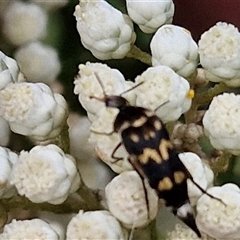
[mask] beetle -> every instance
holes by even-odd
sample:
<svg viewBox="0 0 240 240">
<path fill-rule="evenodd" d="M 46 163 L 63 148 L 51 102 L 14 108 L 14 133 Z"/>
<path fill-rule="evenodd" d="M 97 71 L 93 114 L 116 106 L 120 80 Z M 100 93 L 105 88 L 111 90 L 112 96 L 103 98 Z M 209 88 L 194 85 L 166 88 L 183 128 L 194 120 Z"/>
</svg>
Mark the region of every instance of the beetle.
<svg viewBox="0 0 240 240">
<path fill-rule="evenodd" d="M 103 91 L 104 97 L 100 98 L 93 96 L 89 97 L 96 99 L 105 103 L 106 107 L 111 107 L 119 109 L 119 112 L 116 117 L 114 122 L 113 131 L 105 134 L 109 135 L 115 132 L 120 134 L 122 140 L 115 148 L 112 153 L 112 157 L 117 160 L 121 158 L 116 157 L 115 154 L 118 148 L 122 145 L 124 146 L 129 155 L 128 158 L 129 161 L 140 176 L 142 180 L 147 179 L 151 187 L 156 190 L 159 198 L 164 200 L 166 206 L 180 219 L 196 233 L 198 237 L 202 237 L 198 229 L 195 221 L 194 212 L 189 200 L 187 185 L 187 179 L 189 179 L 204 193 L 209 194 L 196 183 L 191 175 L 179 158 L 176 150 L 171 142 L 166 128 L 160 118 L 156 116 L 154 111 L 141 107 L 135 106 L 131 106 L 127 100 L 122 95 L 131 90 L 139 86 L 142 82 L 118 95 L 107 95 L 104 91 L 104 87 L 98 75 L 95 73 L 97 79 Z"/>
</svg>

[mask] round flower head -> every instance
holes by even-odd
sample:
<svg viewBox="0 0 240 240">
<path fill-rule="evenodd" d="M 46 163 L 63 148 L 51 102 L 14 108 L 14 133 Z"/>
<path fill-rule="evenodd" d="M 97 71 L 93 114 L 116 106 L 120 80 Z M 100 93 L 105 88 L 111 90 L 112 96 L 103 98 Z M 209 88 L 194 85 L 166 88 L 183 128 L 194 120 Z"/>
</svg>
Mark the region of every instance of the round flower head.
<svg viewBox="0 0 240 240">
<path fill-rule="evenodd" d="M 146 181 L 144 183 L 147 193 L 147 197 L 145 194 L 143 183 L 141 179 L 136 171 L 126 171 L 115 177 L 106 187 L 105 191 L 107 203 L 109 210 L 125 227 L 130 229 L 132 228 L 145 227 L 149 222 L 155 218 L 158 212 L 158 197 L 155 191 L 150 187 Z M 148 207 L 146 201 L 146 196 L 148 200 Z"/>
<path fill-rule="evenodd" d="M 160 0 L 150 1 L 128 0 L 126 1 L 126 5 L 127 9 L 129 15 L 134 22 L 139 25 L 140 28 L 143 32 L 148 33 L 153 33 L 161 26 L 167 23 L 171 23 L 173 18 L 174 10 L 174 5 L 172 1 L 173 0 L 168 0 L 164 1 Z"/>
<path fill-rule="evenodd" d="M 93 239 L 97 239 L 114 240 L 112 239 L 121 240 L 127 240 L 127 233 L 122 228 L 119 222 L 107 211 L 90 211 L 85 213 L 81 210 L 76 216 L 72 218 L 68 225 L 66 235 L 66 240 L 79 239 L 77 240 Z"/>
<path fill-rule="evenodd" d="M 91 133 L 89 139 L 90 142 L 95 144 L 96 151 L 99 158 L 111 167 L 114 172 L 119 173 L 128 170 L 132 169 L 132 167 L 128 160 L 128 154 L 123 146 L 119 147 L 114 154 L 115 158 L 112 157 L 113 152 L 121 141 L 120 135 L 117 133 L 113 133 L 113 125 L 117 114 L 118 114 L 119 110 L 115 108 L 109 108 L 103 107 L 100 111 L 98 115 L 99 117 L 92 123 L 91 128 Z"/>
<path fill-rule="evenodd" d="M 7 56 L 2 52 L 0 50 L 0 90 L 7 86 L 10 83 L 23 81 L 23 77 L 21 72 L 20 71 L 16 61 L 13 59 Z"/>
<path fill-rule="evenodd" d="M 212 171 L 195 153 L 190 152 L 186 152 L 184 153 L 180 153 L 179 156 L 180 159 L 183 163 L 192 176 L 194 181 L 201 187 L 205 190 L 211 186 L 213 186 L 214 175 Z M 191 204 L 192 205 L 196 205 L 196 203 L 200 196 L 203 194 L 201 190 L 189 179 L 187 180 L 188 186 L 188 194 Z"/>
<path fill-rule="evenodd" d="M 181 27 L 173 25 L 165 25 L 160 28 L 157 31 L 154 35 L 151 41 L 150 45 L 152 56 L 152 62 L 153 66 L 161 65 L 165 65 L 173 69 L 177 73 L 181 76 L 187 78 L 191 77 L 197 70 L 197 66 L 199 61 L 198 52 L 198 47 L 191 35 L 189 31 Z"/>
<path fill-rule="evenodd" d="M 17 240 L 28 239 L 55 240 L 59 240 L 59 236 L 58 235 L 51 226 L 51 225 L 44 221 L 40 219 L 32 219 L 30 220 L 26 220 L 20 221 L 14 220 L 10 223 L 6 225 L 5 226 L 2 233 L 0 235 L 0 239 L 4 240 L 8 240 L 12 239 Z"/>
<path fill-rule="evenodd" d="M 124 76 L 117 69 L 113 69 L 109 67 L 105 64 L 97 63 L 93 63 L 87 62 L 85 65 L 81 64 L 79 66 L 79 73 L 74 82 L 75 86 L 74 91 L 75 94 L 78 94 L 79 101 L 83 107 L 84 107 L 88 114 L 90 121 L 92 121 L 98 118 L 97 114 L 101 108 L 105 107 L 104 97 L 104 93 L 108 95 L 119 95 L 123 92 L 131 87 L 131 82 L 125 81 Z M 129 94 L 124 95 L 130 102 L 134 102 L 134 91 L 130 91 Z M 103 86 L 102 88 L 99 81 L 100 80 Z"/>
<path fill-rule="evenodd" d="M 16 190 L 13 184 L 10 184 L 9 179 L 10 181 L 10 176 L 13 166 L 17 161 L 18 157 L 16 153 L 13 152 L 6 148 L 0 147 L 0 167 L 1 165 L 0 172 L 0 198 L 7 198 L 11 197 L 15 194 Z"/>
<path fill-rule="evenodd" d="M 215 197 L 220 198 L 223 202 L 219 200 L 212 198 L 205 194 L 198 200 L 197 205 L 197 211 L 196 222 L 199 230 L 206 233 L 210 236 L 218 240 L 227 240 L 239 239 L 240 233 L 240 221 L 239 217 L 240 207 L 240 190 L 238 186 L 234 184 L 226 184 L 220 187 L 213 187 L 208 189 L 208 193 Z"/>
<path fill-rule="evenodd" d="M 28 152 L 24 151 L 21 151 L 17 162 L 14 166 L 10 183 L 15 185 L 20 195 L 23 195 L 33 202 L 39 203 L 44 202 L 48 202 L 54 204 L 59 204 L 65 201 L 69 194 L 73 193 L 79 188 L 80 182 L 80 177 L 77 170 L 75 163 L 75 159 L 71 155 L 65 154 L 60 148 L 55 145 L 48 145 L 46 146 L 37 146 L 33 148 Z"/>
<path fill-rule="evenodd" d="M 0 91 L 0 113 L 3 118 L 8 121 L 10 127 L 13 132 L 27 136 L 39 141 L 47 140 L 58 136 L 62 129 L 62 128 L 66 121 L 67 113 L 67 105 L 65 99 L 59 94 L 53 93 L 51 89 L 46 85 L 42 83 L 20 83 L 10 84 L 4 89 Z"/>
<path fill-rule="evenodd" d="M 205 132 L 214 148 L 222 150 L 226 150 L 233 154 L 238 155 L 240 154 L 240 121 L 239 123 L 240 115 L 240 96 L 233 93 L 224 93 L 215 97 L 214 97 L 210 105 L 203 118 L 203 124 Z"/>
<path fill-rule="evenodd" d="M 57 53 L 55 49 L 40 42 L 36 41 L 37 42 L 32 42 L 21 47 L 15 52 L 15 58 L 18 63 L 21 70 L 24 74 L 29 82 L 43 82 L 47 84 L 53 82 L 56 78 L 60 71 L 60 61 Z"/>
<path fill-rule="evenodd" d="M 128 16 L 123 14 L 119 11 L 113 7 L 104 0 L 81 0 L 79 4 L 75 9 L 74 15 L 76 18 L 77 24 L 77 28 L 83 45 L 86 49 L 90 50 L 95 57 L 101 60 L 114 59 L 119 59 L 124 58 L 131 48 L 136 39 L 136 35 L 133 29 L 133 24 L 131 20 Z"/>
<path fill-rule="evenodd" d="M 141 75 L 136 78 L 136 83 L 145 82 L 135 89 L 136 96 L 136 105 L 144 107 L 148 109 L 156 110 L 157 108 L 156 114 L 161 118 L 163 122 L 174 121 L 178 119 L 184 112 L 188 111 L 191 105 L 191 100 L 192 96 L 189 95 L 190 91 L 190 87 L 188 81 L 176 74 L 173 70 L 166 66 L 157 66 L 153 67 L 150 67 Z"/>
<path fill-rule="evenodd" d="M 240 68 L 239 64 L 240 52 L 240 34 L 237 28 L 231 24 L 228 24 L 223 22 L 219 22 L 214 26 L 207 31 L 203 33 L 199 42 L 199 46 L 200 62 L 202 66 L 205 70 L 205 74 L 207 79 L 213 82 L 223 82 L 229 86 L 236 87 L 240 87 Z"/>
<path fill-rule="evenodd" d="M 47 15 L 43 8 L 36 4 L 20 1 L 13 1 L 6 9 L 3 15 L 3 33 L 12 44 L 17 45 L 21 45 L 30 41 L 36 40 L 44 37 L 46 33 L 47 23 Z"/>
<path fill-rule="evenodd" d="M 176 224 L 174 230 L 168 233 L 166 240 L 200 240 L 208 240 L 212 239 L 210 238 L 206 235 L 207 234 L 201 233 L 202 237 L 200 238 L 198 238 L 198 237 L 194 231 L 193 231 L 188 227 L 184 225 L 178 224 Z"/>
</svg>

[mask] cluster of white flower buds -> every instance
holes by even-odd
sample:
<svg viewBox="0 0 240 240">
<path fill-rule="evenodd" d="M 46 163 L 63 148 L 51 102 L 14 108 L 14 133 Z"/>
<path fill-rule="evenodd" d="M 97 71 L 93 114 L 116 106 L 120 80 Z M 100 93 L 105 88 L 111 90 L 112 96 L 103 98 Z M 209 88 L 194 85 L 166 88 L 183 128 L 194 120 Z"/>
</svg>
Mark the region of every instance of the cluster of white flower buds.
<svg viewBox="0 0 240 240">
<path fill-rule="evenodd" d="M 43 43 L 41 41 L 45 39 L 48 34 L 48 12 L 53 9 L 56 9 L 63 6 L 67 3 L 67 0 L 45 2 L 36 0 L 26 2 L 17 0 L 19 1 L 9 1 L 2 16 L 3 26 L 2 24 L 3 30 L 2 31 L 5 37 L 17 48 L 14 54 L 20 68 L 23 73 L 29 82 L 43 82 L 49 84 L 57 80 L 57 76 L 60 71 L 60 62 L 57 51 L 54 48 Z"/>
<path fill-rule="evenodd" d="M 79 239 L 112 239 L 127 240 L 127 231 L 123 229 L 120 223 L 116 220 L 109 211 L 101 210 L 103 211 L 92 211 L 86 212 L 80 211 L 77 215 L 72 218 L 67 227 L 66 240 Z"/>
<path fill-rule="evenodd" d="M 31 83 L 27 82 L 23 74 L 20 70 L 15 60 L 6 56 L 4 53 L 0 52 L 1 63 L 0 74 L 0 114 L 1 124 L 3 127 L 3 131 L 1 131 L 1 141 L 3 146 L 7 145 L 9 134 L 9 127 L 13 132 L 30 137 L 35 141 L 44 141 L 58 137 L 66 123 L 67 115 L 67 104 L 64 98 L 59 94 L 53 92 L 49 86 L 43 83 Z"/>
<path fill-rule="evenodd" d="M 59 235 L 50 224 L 40 219 L 33 219 L 31 220 L 22 220 L 16 221 L 18 220 L 14 220 L 9 224 L 5 225 L 5 226 L 2 233 L 0 234 L 0 238 L 3 239 L 44 239 L 59 240 Z"/>
<path fill-rule="evenodd" d="M 74 93 L 78 95 L 81 104 L 87 112 L 91 125 L 90 142 L 95 144 L 95 148 L 99 158 L 110 166 L 114 172 L 121 173 L 109 183 L 105 190 L 109 210 L 126 228 L 143 226 L 149 222 L 140 221 L 142 216 L 138 216 L 139 209 L 129 196 L 136 196 L 134 190 L 128 190 L 132 184 L 125 184 L 128 180 L 127 175 L 131 173 L 132 166 L 128 163 L 128 154 L 123 146 L 116 148 L 121 139 L 118 133 L 114 132 L 114 122 L 119 110 L 115 108 L 109 108 L 105 106 L 104 97 L 111 95 L 119 95 L 127 99 L 130 105 L 142 107 L 155 111 L 156 115 L 165 123 L 177 120 L 190 109 L 194 95 L 188 80 L 195 78 L 199 72 L 205 84 L 194 82 L 197 86 L 207 85 L 208 81 L 217 82 L 223 82 L 232 87 L 238 87 L 238 74 L 239 70 L 238 61 L 240 43 L 239 32 L 233 25 L 225 23 L 218 23 L 208 31 L 203 34 L 198 44 L 193 39 L 189 31 L 181 27 L 170 24 L 174 13 L 174 5 L 172 1 L 156 1 L 152 4 L 136 1 L 125 1 L 129 18 L 102 0 L 92 2 L 87 0 L 81 2 L 77 5 L 74 13 L 77 23 L 77 27 L 83 46 L 90 51 L 97 58 L 101 60 L 122 58 L 132 51 L 135 39 L 135 35 L 131 21 L 137 24 L 144 33 L 155 33 L 150 43 L 152 67 L 150 67 L 135 79 L 134 83 L 126 81 L 119 71 L 99 63 L 88 63 L 79 65 L 79 73 L 75 80 Z M 233 94 L 223 94 L 214 98 L 203 119 L 204 130 L 214 148 L 228 151 L 233 154 L 239 155 L 238 133 L 238 122 L 233 120 L 238 118 L 238 97 Z M 179 154 L 179 157 L 193 177 L 194 182 L 198 184 L 202 189 L 212 194 L 212 198 L 205 194 L 192 182 L 188 180 L 188 194 L 192 205 L 197 207 L 196 219 L 203 219 L 203 210 L 208 203 L 201 200 L 203 195 L 215 203 L 226 209 L 232 204 L 224 206 L 224 197 L 212 193 L 214 178 L 213 170 L 197 155 L 189 152 Z M 215 234 L 219 225 L 212 224 L 209 231 L 205 220 L 198 220 L 197 225 L 203 235 L 203 239 L 208 239 L 207 234 L 213 238 L 220 239 L 219 234 Z M 195 233 L 188 229 L 178 227 L 175 233 L 169 234 L 169 239 L 196 238 Z M 228 226 L 228 232 L 224 229 L 221 233 L 223 239 L 234 236 L 239 231 L 237 225 Z M 113 27 L 110 15 L 115 11 L 117 17 Z M 217 213 L 225 217 L 229 214 L 224 210 Z M 92 13 L 101 13 L 98 18 L 92 18 Z M 124 208 L 121 204 L 121 199 L 127 199 Z M 104 31 L 103 26 L 108 29 L 108 34 L 102 34 Z M 134 205 L 135 212 L 127 212 Z M 132 191 L 131 195 L 125 195 L 125 191 Z M 201 71 L 196 68 L 200 63 L 202 67 Z M 137 215 L 138 221 L 130 218 Z M 121 33 L 117 32 L 117 28 L 122 28 Z M 210 211 L 209 213 L 214 219 L 214 213 Z M 195 143 L 199 138 L 190 140 Z M 127 27 L 129 31 L 126 36 Z M 150 205 L 148 210 L 152 211 Z M 201 137 L 203 132 L 201 127 Z M 101 16 L 105 13 L 105 17 Z"/>
<path fill-rule="evenodd" d="M 33 202 L 39 203 L 44 202 L 48 202 L 54 204 L 59 204 L 65 201 L 69 194 L 75 192 L 79 188 L 80 182 L 80 177 L 77 170 L 74 158 L 70 155 L 64 153 L 60 148 L 55 145 L 48 145 L 44 146 L 36 146 L 28 152 L 24 151 L 21 151 L 17 162 L 13 167 L 12 177 L 10 183 L 16 186 L 19 194 L 25 196 Z"/>
<path fill-rule="evenodd" d="M 104 94 L 111 95 L 118 95 L 133 87 L 133 83 L 125 80 L 122 74 L 116 69 L 112 69 L 106 65 L 98 63 L 88 63 L 79 65 L 79 73 L 74 82 L 75 86 L 74 93 L 78 95 L 81 105 L 86 109 L 88 117 L 92 123 L 91 128 L 92 132 L 90 136 L 90 141 L 95 143 L 98 156 L 116 172 L 120 172 L 132 169 L 128 161 L 128 155 L 122 146 L 117 150 L 115 155 L 123 159 L 120 162 L 110 156 L 117 144 L 121 142 L 119 134 L 113 132 L 113 124 L 119 110 L 114 108 L 106 108 L 105 103 L 100 100 L 104 98 Z M 166 66 L 157 66 L 148 69 L 135 79 L 136 84 L 144 83 L 123 95 L 128 100 L 130 104 L 140 106 L 154 110 L 158 108 L 156 114 L 165 122 L 177 120 L 180 116 L 190 108 L 191 104 L 191 96 L 189 96 L 190 88 L 188 81 L 176 74 L 173 70 Z M 102 87 L 97 78 L 98 75 L 103 85 Z M 111 135 L 105 133 L 112 133 Z"/>
<path fill-rule="evenodd" d="M 240 32 L 234 25 L 220 22 L 202 34 L 201 38 L 197 44 L 187 29 L 172 24 L 175 8 L 173 0 L 138 1 L 134 0 L 126 0 L 126 14 L 115 8 L 105 0 L 81 0 L 75 7 L 76 30 L 79 34 L 81 43 L 98 60 L 120 59 L 135 56 L 137 32 L 134 28 L 136 23 L 142 32 L 153 35 L 150 41 L 150 54 L 147 62 L 139 56 L 139 60 L 152 64 L 132 81 L 128 81 L 120 71 L 102 63 L 94 62 L 81 63 L 74 81 L 74 91 L 87 116 L 79 118 L 72 113 L 69 118 L 67 103 L 63 96 L 52 89 L 51 84 L 56 81 L 62 67 L 56 49 L 42 42 L 48 34 L 49 13 L 66 5 L 69 0 L 49 1 L 34 0 L 26 1 L 15 0 L 5 4 L 4 11 L 0 11 L 2 22 L 2 32 L 4 36 L 15 49 L 13 54 L 16 61 L 0 52 L 0 240 L 17 239 L 69 240 L 76 239 L 106 239 L 132 240 L 132 230 L 144 228 L 157 218 L 160 204 L 156 191 L 150 187 L 148 180 L 138 174 L 142 172 L 129 162 L 129 154 L 124 147 L 121 135 L 115 128 L 115 120 L 121 108 L 107 107 L 106 96 L 122 96 L 130 106 L 142 107 L 150 110 L 166 124 L 173 141 L 183 145 L 178 157 L 193 178 L 187 180 L 187 190 L 190 203 L 194 209 L 197 228 L 201 232 L 202 238 L 198 237 L 195 232 L 183 225 L 177 224 L 174 230 L 168 231 L 166 239 L 171 240 L 185 239 L 228 240 L 240 239 L 240 188 L 235 184 L 226 184 L 222 186 L 214 186 L 214 173 L 206 159 L 207 155 L 199 143 L 199 139 L 204 135 L 209 138 L 212 148 L 238 156 L 240 155 L 240 96 L 236 93 L 222 93 L 229 87 L 240 87 Z M 16 153 L 7 148 L 11 132 L 29 137 L 36 146 Z M 45 216 L 40 205 L 49 209 L 55 209 L 65 203 L 70 209 L 64 221 L 57 221 Z M 34 208 L 16 218 L 15 213 L 3 208 L 6 201 L 16 200 L 18 204 L 30 202 Z M 89 190 L 86 185 L 96 188 L 100 186 L 104 189 L 104 197 L 100 200 L 94 191 Z M 210 105 L 201 112 L 201 118 L 197 114 L 202 102 Z M 89 207 L 93 194 L 100 205 Z M 111 168 L 111 172 L 96 160 L 96 156 Z M 218 87 L 206 91 L 208 82 Z M 70 141 L 64 136 L 68 124 Z M 196 99 L 194 89 L 202 86 L 206 87 L 197 92 Z M 63 137 L 70 146 L 70 155 L 68 146 L 61 142 Z M 183 146 L 194 146 L 198 147 L 190 151 Z M 185 119 L 184 125 L 176 122 Z M 8 213 L 8 220 L 1 216 Z M 84 207 L 77 208 L 84 201 Z M 181 136 L 177 136 L 176 132 L 181 132 Z"/>
</svg>

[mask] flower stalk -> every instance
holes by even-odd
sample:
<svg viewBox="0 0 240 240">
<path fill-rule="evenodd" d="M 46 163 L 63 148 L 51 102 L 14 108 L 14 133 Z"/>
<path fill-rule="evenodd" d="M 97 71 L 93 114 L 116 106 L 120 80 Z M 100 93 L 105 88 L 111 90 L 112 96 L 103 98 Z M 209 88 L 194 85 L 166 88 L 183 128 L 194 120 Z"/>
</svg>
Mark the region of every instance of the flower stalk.
<svg viewBox="0 0 240 240">
<path fill-rule="evenodd" d="M 135 59 L 141 61 L 141 62 L 147 64 L 145 65 L 151 66 L 152 64 L 151 55 L 143 51 L 135 45 L 133 45 L 131 49 L 127 54 L 126 57 Z"/>
<path fill-rule="evenodd" d="M 4 212 L 1 210 L 3 209 L 7 212 L 13 211 L 14 209 L 18 209 L 29 210 L 33 212 L 36 211 L 47 211 L 52 212 L 56 214 L 77 213 L 81 209 L 85 211 L 95 210 L 99 209 L 103 209 L 103 206 L 99 202 L 99 193 L 87 187 L 83 183 L 77 192 L 80 198 L 75 198 L 77 196 L 71 195 L 62 203 L 57 205 L 48 203 L 47 202 L 41 203 L 34 203 L 25 197 L 23 196 L 14 196 L 10 198 L 1 199 L 0 204 L 0 209 L 2 218 L 3 220 Z"/>
</svg>

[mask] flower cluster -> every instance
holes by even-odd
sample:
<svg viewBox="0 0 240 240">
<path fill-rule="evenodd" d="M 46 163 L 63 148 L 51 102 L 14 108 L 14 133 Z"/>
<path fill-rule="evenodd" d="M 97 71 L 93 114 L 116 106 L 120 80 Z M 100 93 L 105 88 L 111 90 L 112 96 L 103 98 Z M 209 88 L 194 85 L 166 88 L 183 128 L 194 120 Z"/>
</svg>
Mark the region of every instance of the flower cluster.
<svg viewBox="0 0 240 240">
<path fill-rule="evenodd" d="M 76 6 L 74 14 L 76 18 L 77 24 L 77 29 L 81 37 L 81 41 L 84 47 L 90 50 L 95 57 L 102 60 L 111 59 L 111 58 L 116 59 L 124 58 L 130 49 L 136 38 L 136 34 L 133 30 L 133 24 L 129 16 L 123 14 L 119 11 L 103 0 L 98 0 L 94 1 L 88 0 L 79 1 L 79 5 Z M 114 17 L 114 21 L 112 21 L 113 15 Z"/>
<path fill-rule="evenodd" d="M 22 82 L 20 83 L 14 83 L 8 84 L 5 88 L 0 91 L 0 113 L 3 118 L 8 122 L 10 127 L 12 131 L 20 134 L 28 136 L 38 141 L 42 141 L 57 137 L 62 130 L 62 128 L 66 121 L 67 113 L 67 105 L 65 100 L 60 94 L 54 93 L 52 91 L 48 86 L 42 83 L 32 83 Z"/>
<path fill-rule="evenodd" d="M 153 66 L 159 65 L 163 65 L 168 66 L 181 76 L 188 78 L 195 74 L 197 67 L 199 59 L 198 54 L 198 47 L 196 43 L 192 38 L 190 32 L 183 28 L 178 26 L 172 25 L 167 24 L 158 29 L 151 41 L 150 45 L 152 56 L 152 62 Z"/>
<path fill-rule="evenodd" d="M 128 14 L 131 18 L 140 28 L 143 32 L 148 33 L 153 33 L 161 26 L 168 23 L 171 23 L 173 18 L 174 12 L 174 4 L 172 0 L 163 1 L 159 0 L 151 2 L 151 5 L 147 2 L 142 1 L 140 2 L 136 0 L 127 0 L 126 3 Z"/>
<path fill-rule="evenodd" d="M 224 185 L 220 187 L 213 187 L 208 189 L 208 193 L 217 198 L 221 199 L 222 202 L 206 195 L 204 195 L 199 199 L 197 207 L 197 214 L 196 219 L 198 226 L 200 230 L 217 239 L 239 239 L 240 225 L 239 216 L 240 206 L 239 202 L 240 198 L 240 190 L 238 186 L 234 184 L 228 184 Z"/>
<path fill-rule="evenodd" d="M 40 219 L 33 219 L 31 220 L 26 220 L 20 221 L 14 220 L 9 224 L 7 224 L 4 228 L 3 233 L 0 234 L 0 238 L 3 239 L 47 239 L 58 240 L 59 236 L 57 232 L 51 227 L 51 225 L 44 221 Z"/>
<path fill-rule="evenodd" d="M 40 42 L 48 36 L 48 18 L 49 20 L 48 12 L 52 8 L 66 4 L 67 0 L 61 1 L 57 1 L 58 3 L 40 5 L 38 2 L 44 2 L 35 0 L 27 2 L 21 1 L 10 1 L 6 8 L 2 17 L 3 25 L 3 34 L 13 45 L 17 47 L 16 51 L 14 52 L 15 58 L 18 63 L 21 70 L 29 82 L 43 82 L 48 84 L 57 80 L 57 76 L 60 71 L 60 62 L 57 51 L 52 47 Z"/>
<path fill-rule="evenodd" d="M 105 95 L 119 95 L 127 91 L 124 96 L 130 104 L 140 106 L 154 110 L 158 108 L 156 114 L 165 122 L 177 120 L 180 116 L 190 108 L 191 102 L 191 97 L 189 97 L 190 87 L 188 81 L 176 74 L 173 70 L 166 66 L 157 66 L 148 69 L 135 79 L 136 84 L 142 84 L 128 92 L 133 87 L 133 83 L 125 80 L 123 76 L 118 70 L 110 68 L 106 65 L 98 63 L 88 63 L 79 65 L 79 73 L 74 82 L 75 86 L 74 93 L 78 95 L 78 99 L 87 112 L 89 119 L 92 123 L 91 128 L 92 132 L 89 140 L 95 144 L 98 156 L 113 169 L 116 173 L 132 169 L 128 161 L 128 156 L 125 150 L 122 146 L 116 151 L 115 155 L 121 158 L 121 162 L 113 158 L 112 153 L 119 142 L 121 142 L 119 134 L 113 132 L 113 126 L 115 118 L 118 113 L 118 109 L 105 107 L 104 99 Z M 178 91 L 178 95 L 174 94 L 174 90 Z M 152 97 L 146 98 L 147 95 Z"/>
<path fill-rule="evenodd" d="M 203 33 L 199 42 L 199 46 L 200 62 L 205 70 L 206 76 L 210 81 L 215 82 L 223 82 L 230 86 L 236 87 L 240 86 L 239 60 L 238 60 L 240 52 L 240 34 L 238 29 L 234 26 L 223 22 L 219 22 L 214 26 L 204 33 Z"/>
<path fill-rule="evenodd" d="M 110 212 L 106 211 L 98 211 L 86 212 L 80 211 L 77 215 L 72 218 L 67 227 L 66 238 L 67 240 L 76 239 L 92 239 L 96 238 L 101 239 L 112 239 L 127 240 L 127 234 L 126 230 L 122 229 L 120 223 L 112 216 Z"/>
<path fill-rule="evenodd" d="M 240 155 L 240 147 L 239 143 L 240 137 L 240 127 L 239 122 L 235 120 L 240 118 L 240 96 L 233 93 L 223 93 L 223 94 L 216 96 L 212 101 L 209 107 L 204 116 L 203 121 L 204 129 L 211 142 L 212 146 L 217 149 L 226 150 L 236 155 Z"/>
<path fill-rule="evenodd" d="M 80 177 L 77 170 L 75 163 L 75 159 L 71 155 L 65 154 L 60 148 L 55 145 L 49 145 L 45 146 L 36 146 L 29 151 L 30 152 L 22 151 L 20 153 L 19 158 L 13 168 L 12 177 L 10 183 L 16 186 L 19 194 L 25 196 L 33 202 L 39 203 L 44 202 L 48 202 L 54 204 L 59 204 L 66 200 L 69 194 L 75 192 L 79 188 L 80 182 Z"/>
<path fill-rule="evenodd" d="M 145 182 L 146 192 L 147 190 L 148 205 L 146 204 L 145 193 L 143 187 L 143 183 L 138 175 L 136 171 L 125 171 L 114 178 L 105 188 L 107 204 L 110 211 L 125 227 L 130 229 L 135 227 L 137 228 L 146 226 L 148 223 L 156 217 L 158 210 L 158 198 L 154 190 Z"/>
</svg>

